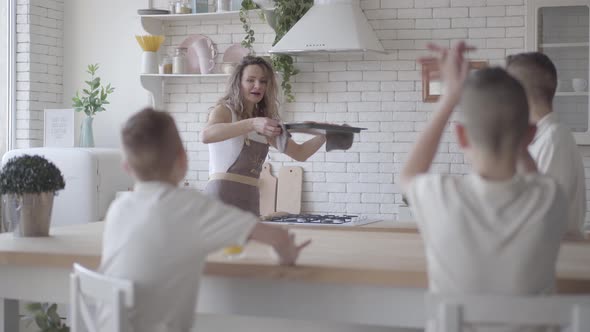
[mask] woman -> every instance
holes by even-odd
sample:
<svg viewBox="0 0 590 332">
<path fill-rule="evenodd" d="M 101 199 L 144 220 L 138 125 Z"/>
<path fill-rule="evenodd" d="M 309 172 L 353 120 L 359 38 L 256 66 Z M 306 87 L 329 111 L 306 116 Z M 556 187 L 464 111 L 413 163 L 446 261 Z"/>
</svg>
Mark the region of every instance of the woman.
<svg viewBox="0 0 590 332">
<path fill-rule="evenodd" d="M 209 120 L 201 135 L 202 142 L 209 145 L 209 169 L 210 179 L 204 191 L 220 199 L 224 202 L 238 207 L 259 216 L 259 200 L 258 179 L 270 145 L 277 148 L 277 139 L 282 133 L 278 112 L 277 85 L 272 66 L 261 57 L 246 56 L 235 69 L 228 82 L 226 95 L 220 99 L 210 114 Z M 319 135 L 300 145 L 288 137 L 284 153 L 298 161 L 305 161 L 325 143 L 325 136 Z"/>
</svg>

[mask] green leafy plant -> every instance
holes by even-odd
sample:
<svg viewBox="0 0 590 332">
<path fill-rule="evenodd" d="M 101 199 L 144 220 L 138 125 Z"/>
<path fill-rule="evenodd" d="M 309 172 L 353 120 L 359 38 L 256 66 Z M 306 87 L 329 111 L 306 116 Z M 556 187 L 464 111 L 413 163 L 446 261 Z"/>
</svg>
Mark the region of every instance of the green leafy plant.
<svg viewBox="0 0 590 332">
<path fill-rule="evenodd" d="M 254 31 L 251 27 L 251 22 L 248 11 L 259 8 L 252 0 L 243 0 L 242 5 L 239 12 L 239 18 L 244 30 L 246 33 L 241 43 L 242 46 L 250 50 L 250 54 L 254 54 L 253 47 L 253 43 L 255 42 Z"/>
<path fill-rule="evenodd" d="M 99 68 L 99 64 L 90 64 L 87 68 L 86 72 L 91 75 L 91 79 L 84 82 L 89 86 L 81 91 L 85 94 L 81 97 L 78 90 L 72 100 L 75 111 L 79 112 L 83 112 L 88 116 L 93 117 L 98 112 L 106 111 L 103 105 L 110 104 L 107 100 L 108 95 L 114 92 L 114 87 L 111 87 L 111 84 L 106 85 L 106 87 L 101 85 L 101 78 L 95 75 Z"/>
<path fill-rule="evenodd" d="M 36 155 L 32 156 L 28 155 L 25 155 L 12 158 L 5 164 L 0 173 L 0 194 L 12 194 L 21 195 L 27 193 L 32 193 L 55 192 L 65 188 L 65 184 L 63 176 L 60 170 L 52 163 L 40 156 Z"/>
<path fill-rule="evenodd" d="M 313 5 L 313 0 L 275 0 L 275 4 L 274 15 L 276 16 L 275 29 L 276 36 L 272 46 L 274 46 Z M 294 67 L 294 61 L 292 56 L 284 54 L 273 54 L 271 57 L 272 64 L 275 69 L 282 74 L 282 79 L 281 86 L 284 92 L 287 102 L 292 102 L 295 100 L 292 92 L 291 77 L 298 74 L 298 70 Z M 251 53 L 254 53 L 252 45 L 255 41 L 254 32 L 251 25 L 246 11 L 257 8 L 256 4 L 251 0 L 243 0 L 240 12 L 240 16 L 246 35 L 242 42 L 243 46 L 249 48 Z"/>
<path fill-rule="evenodd" d="M 313 5 L 313 0 L 300 0 L 296 1 L 286 0 L 275 0 L 276 4 L 275 10 L 275 14 L 277 18 L 275 30 L 276 34 L 273 46 L 298 22 Z M 271 58 L 273 66 L 278 71 L 282 73 L 283 77 L 281 84 L 287 100 L 289 102 L 295 101 L 292 92 L 292 87 L 290 81 L 292 76 L 297 75 L 298 71 L 295 68 L 293 59 L 290 55 L 274 54 Z"/>
<path fill-rule="evenodd" d="M 70 328 L 63 322 L 57 311 L 57 304 L 41 303 L 30 303 L 25 306 L 28 313 L 23 319 L 27 322 L 27 326 L 34 322 L 40 330 L 40 332 L 69 332 Z"/>
</svg>

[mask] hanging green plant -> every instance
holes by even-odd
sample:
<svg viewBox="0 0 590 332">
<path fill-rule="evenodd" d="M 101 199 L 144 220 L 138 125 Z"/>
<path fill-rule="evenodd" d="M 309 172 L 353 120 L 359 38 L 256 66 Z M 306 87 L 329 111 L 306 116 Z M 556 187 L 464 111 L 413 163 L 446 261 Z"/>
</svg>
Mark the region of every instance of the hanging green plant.
<svg viewBox="0 0 590 332">
<path fill-rule="evenodd" d="M 275 39 L 272 45 L 274 46 L 313 5 L 313 0 L 274 0 L 275 6 L 273 13 L 274 18 L 267 17 L 267 21 L 273 21 L 273 26 L 276 34 Z M 285 54 L 272 54 L 271 59 L 274 69 L 281 73 L 282 77 L 281 85 L 287 102 L 293 102 L 295 99 L 292 93 L 292 86 L 290 81 L 293 75 L 297 75 L 298 71 L 295 67 L 293 57 Z M 248 10 L 258 8 L 253 0 L 243 0 L 240 12 L 240 19 L 246 34 L 242 42 L 243 46 L 249 49 L 251 53 L 254 53 L 252 43 L 255 41 L 254 36 L 254 32 L 251 26 L 248 15 Z"/>
<path fill-rule="evenodd" d="M 25 325 L 29 326 L 33 321 L 40 330 L 38 332 L 69 332 L 70 328 L 64 322 L 57 312 L 57 304 L 41 303 L 30 303 L 26 305 L 27 315 L 22 319 L 26 321 Z"/>
<path fill-rule="evenodd" d="M 241 43 L 242 46 L 250 50 L 250 54 L 254 54 L 253 43 L 255 42 L 254 31 L 251 27 L 251 22 L 248 11 L 259 8 L 252 0 L 243 0 L 242 5 L 239 12 L 239 18 L 243 28 L 246 33 Z"/>
</svg>

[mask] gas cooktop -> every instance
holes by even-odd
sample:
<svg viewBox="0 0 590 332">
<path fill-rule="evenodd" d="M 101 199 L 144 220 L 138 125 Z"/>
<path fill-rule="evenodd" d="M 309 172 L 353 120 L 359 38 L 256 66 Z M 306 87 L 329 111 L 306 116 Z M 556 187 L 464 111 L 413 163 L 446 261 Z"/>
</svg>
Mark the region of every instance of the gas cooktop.
<svg viewBox="0 0 590 332">
<path fill-rule="evenodd" d="M 374 219 L 369 219 L 365 217 L 361 217 L 356 215 L 336 215 L 328 214 L 324 215 L 316 214 L 290 214 L 288 215 L 272 217 L 264 222 L 283 224 L 317 225 L 331 225 L 354 226 L 363 225 L 378 221 Z"/>
</svg>

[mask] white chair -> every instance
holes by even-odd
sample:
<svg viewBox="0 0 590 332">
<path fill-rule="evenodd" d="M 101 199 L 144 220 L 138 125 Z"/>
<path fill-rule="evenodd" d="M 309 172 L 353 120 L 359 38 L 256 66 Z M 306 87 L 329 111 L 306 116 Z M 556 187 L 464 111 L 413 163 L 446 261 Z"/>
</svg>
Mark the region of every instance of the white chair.
<svg viewBox="0 0 590 332">
<path fill-rule="evenodd" d="M 98 328 L 96 319 L 92 313 L 91 307 L 97 304 L 108 307 L 110 316 L 107 321 L 108 326 L 105 326 L 104 331 L 117 332 L 124 332 L 128 331 L 128 309 L 134 307 L 134 289 L 132 281 L 107 277 L 101 274 L 85 268 L 77 264 L 73 264 L 73 272 L 70 276 L 70 297 L 71 313 L 70 320 L 71 332 L 98 332 Z"/>
<path fill-rule="evenodd" d="M 425 296 L 427 320 L 436 322 L 437 332 L 462 332 L 464 324 L 476 325 L 480 324 L 485 325 L 503 324 L 505 326 L 530 326 L 567 328 L 571 332 L 590 332 L 590 295 L 582 296 L 544 295 L 532 296 L 504 296 L 472 295 L 466 296 L 458 295 L 448 296 L 430 293 Z"/>
</svg>

